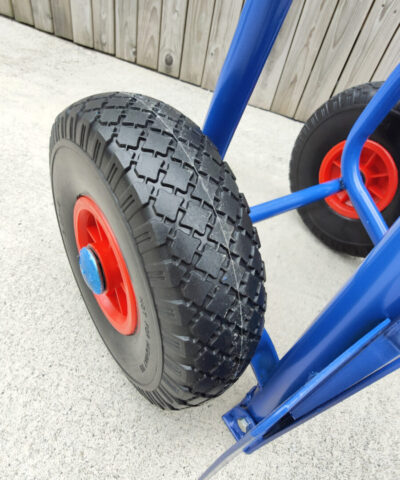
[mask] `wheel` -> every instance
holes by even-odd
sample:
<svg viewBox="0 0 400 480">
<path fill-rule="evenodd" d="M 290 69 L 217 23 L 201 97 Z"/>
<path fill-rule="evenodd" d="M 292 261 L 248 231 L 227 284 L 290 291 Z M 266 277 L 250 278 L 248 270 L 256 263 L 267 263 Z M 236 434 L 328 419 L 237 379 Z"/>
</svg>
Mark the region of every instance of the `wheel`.
<svg viewBox="0 0 400 480">
<path fill-rule="evenodd" d="M 60 114 L 53 125 L 50 143 L 50 168 L 55 208 L 64 245 L 76 280 L 93 321 L 110 352 L 137 389 L 153 403 L 163 408 L 176 409 L 198 404 L 220 394 L 236 381 L 249 363 L 261 336 L 265 309 L 264 266 L 259 253 L 259 239 L 249 217 L 249 206 L 238 190 L 231 170 L 221 159 L 215 147 L 195 124 L 178 111 L 156 100 L 139 95 L 119 93 L 90 96 L 74 104 Z"/>
<path fill-rule="evenodd" d="M 351 88 L 334 96 L 317 110 L 304 125 L 294 145 L 290 166 L 290 190 L 295 191 L 323 182 L 341 177 L 341 157 L 346 139 L 353 125 L 364 108 L 380 87 L 381 82 L 374 82 Z M 398 175 L 400 160 L 400 138 L 398 134 L 400 127 L 400 102 L 389 114 L 365 144 L 360 159 L 360 168 L 367 188 L 389 226 L 400 216 L 400 197 Z M 346 191 L 342 191 L 321 201 L 300 208 L 299 213 L 307 227 L 324 243 L 335 250 L 357 256 L 365 256 L 374 247 L 353 206 Z"/>
</svg>

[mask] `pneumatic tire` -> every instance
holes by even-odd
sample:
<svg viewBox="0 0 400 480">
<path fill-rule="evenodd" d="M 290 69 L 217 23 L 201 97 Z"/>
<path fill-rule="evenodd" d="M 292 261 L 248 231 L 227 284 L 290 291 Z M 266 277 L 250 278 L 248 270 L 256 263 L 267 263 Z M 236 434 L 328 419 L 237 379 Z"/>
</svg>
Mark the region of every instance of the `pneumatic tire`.
<svg viewBox="0 0 400 480">
<path fill-rule="evenodd" d="M 346 139 L 352 127 L 364 108 L 375 94 L 382 83 L 377 81 L 350 88 L 334 96 L 319 108 L 315 112 L 304 125 L 295 143 L 292 154 L 290 166 L 290 185 L 292 192 L 297 191 L 319 183 L 320 178 L 321 166 L 327 156 L 332 150 Z M 367 256 L 373 245 L 359 218 L 350 218 L 344 213 L 328 204 L 327 200 L 322 200 L 303 207 L 298 210 L 303 221 L 313 234 L 329 247 L 337 251 L 356 256 Z M 389 226 L 400 216 L 400 189 L 397 183 L 397 172 L 400 167 L 400 104 L 397 104 L 371 136 L 370 140 L 375 143 L 378 153 L 382 152 L 392 157 L 393 167 L 396 178 L 392 178 L 393 194 L 389 203 L 382 210 L 382 214 Z"/>
<path fill-rule="evenodd" d="M 125 93 L 107 93 L 86 98 L 70 106 L 58 116 L 53 126 L 50 143 L 50 168 L 55 208 L 65 248 L 73 272 L 89 312 L 101 336 L 114 358 L 139 391 L 154 404 L 167 409 L 177 409 L 201 403 L 220 394 L 236 381 L 249 363 L 258 344 L 263 328 L 266 299 L 264 287 L 264 266 L 259 253 L 259 239 L 249 217 L 249 209 L 243 195 L 239 193 L 234 176 L 226 163 L 222 161 L 215 147 L 196 125 L 178 111 L 159 101 L 144 96 Z M 137 324 L 132 334 L 121 334 L 110 322 L 99 300 L 85 282 L 80 270 L 75 221 L 76 205 L 83 200 L 95 205 L 110 230 L 128 272 L 136 300 Z"/>
</svg>

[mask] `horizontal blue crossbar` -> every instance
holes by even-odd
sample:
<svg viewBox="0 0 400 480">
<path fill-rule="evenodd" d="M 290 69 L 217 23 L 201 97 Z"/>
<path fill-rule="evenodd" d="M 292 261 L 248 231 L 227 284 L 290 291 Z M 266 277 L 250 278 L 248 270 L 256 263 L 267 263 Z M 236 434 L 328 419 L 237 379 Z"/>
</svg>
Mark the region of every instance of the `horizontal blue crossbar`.
<svg viewBox="0 0 400 480">
<path fill-rule="evenodd" d="M 298 208 L 319 200 L 336 193 L 342 189 L 342 184 L 340 179 L 337 179 L 316 185 L 270 201 L 254 206 L 250 208 L 250 217 L 254 223 L 288 211 L 294 209 Z"/>
</svg>

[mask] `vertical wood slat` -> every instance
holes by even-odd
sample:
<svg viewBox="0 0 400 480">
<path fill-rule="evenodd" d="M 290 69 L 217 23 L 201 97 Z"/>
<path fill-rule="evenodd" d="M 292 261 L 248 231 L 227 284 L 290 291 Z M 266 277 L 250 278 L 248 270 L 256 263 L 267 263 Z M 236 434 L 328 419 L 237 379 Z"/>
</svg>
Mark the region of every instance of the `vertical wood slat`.
<svg viewBox="0 0 400 480">
<path fill-rule="evenodd" d="M 296 119 L 304 121 L 323 103 L 330 97 L 335 87 L 337 79 L 340 74 L 351 51 L 358 34 L 369 11 L 373 0 L 339 0 L 339 3 L 328 29 L 300 102 L 295 114 Z"/>
<path fill-rule="evenodd" d="M 0 14 L 14 16 L 19 21 L 72 40 L 77 43 L 116 55 L 122 58 L 182 79 L 209 89 L 214 88 L 231 40 L 244 0 L 0 0 Z M 251 104 L 302 120 L 333 94 L 353 85 L 367 81 L 384 79 L 400 60 L 400 0 L 294 0 L 251 98 Z"/>
<path fill-rule="evenodd" d="M 11 0 L 0 0 L 0 14 L 3 15 L 11 17 L 15 16 L 14 15 Z"/>
<path fill-rule="evenodd" d="M 252 95 L 249 103 L 255 106 L 265 109 L 270 110 L 286 59 L 298 24 L 305 0 L 294 0 L 271 51 Z"/>
<path fill-rule="evenodd" d="M 115 6 L 116 50 L 116 56 L 122 59 L 132 62 L 136 62 L 137 48 L 137 0 L 116 0 Z"/>
<path fill-rule="evenodd" d="M 93 37 L 92 1 L 90 0 L 70 0 L 71 15 L 72 27 L 73 41 L 78 44 L 93 48 L 94 44 Z"/>
<path fill-rule="evenodd" d="M 163 2 L 160 38 L 160 44 L 158 64 L 158 71 L 175 77 L 179 77 L 183 45 L 187 8 L 187 0 L 167 0 Z"/>
<path fill-rule="evenodd" d="M 209 90 L 213 90 L 215 88 L 218 78 L 221 69 L 230 45 L 241 11 L 243 0 L 216 0 L 214 10 L 205 63 L 201 86 Z"/>
<path fill-rule="evenodd" d="M 199 85 L 202 79 L 203 69 L 206 54 L 209 35 L 214 7 L 214 0 L 189 0 L 188 10 L 186 22 L 182 60 L 180 78 L 185 81 Z"/>
<path fill-rule="evenodd" d="M 69 0 L 51 0 L 51 5 L 53 16 L 53 22 L 55 35 L 64 38 L 71 40 L 73 39 L 72 24 L 70 6 Z"/>
<path fill-rule="evenodd" d="M 137 43 L 137 64 L 153 69 L 157 69 L 159 48 L 160 32 L 162 9 L 162 0 L 139 0 L 138 7 L 138 20 Z"/>
<path fill-rule="evenodd" d="M 12 0 L 12 5 L 14 13 L 14 16 L 17 21 L 31 25 L 33 25 L 33 17 L 31 5 L 30 0 Z"/>
<path fill-rule="evenodd" d="M 115 30 L 114 13 L 115 9 L 114 0 L 96 0 L 92 2 L 93 31 L 94 45 L 94 49 L 110 54 L 115 54 Z"/>
<path fill-rule="evenodd" d="M 400 26 L 396 32 L 392 39 L 377 68 L 373 75 L 372 80 L 375 81 L 381 81 L 386 79 L 391 72 L 397 65 L 400 61 Z"/>
<path fill-rule="evenodd" d="M 50 2 L 50 0 L 31 0 L 32 11 L 33 15 L 34 24 L 35 28 L 51 33 L 55 32 L 54 31 L 53 24 L 53 20 Z"/>
<path fill-rule="evenodd" d="M 370 79 L 371 73 L 375 70 L 387 47 L 399 23 L 400 7 L 400 0 L 382 0 L 373 4 L 372 8 L 349 57 L 335 89 L 335 94 L 351 86 L 366 82 Z"/>
<path fill-rule="evenodd" d="M 272 111 L 291 117 L 294 115 L 304 89 L 323 40 L 328 26 L 337 4 L 337 0 L 306 0 L 282 73 L 279 83 L 272 105 Z"/>
</svg>

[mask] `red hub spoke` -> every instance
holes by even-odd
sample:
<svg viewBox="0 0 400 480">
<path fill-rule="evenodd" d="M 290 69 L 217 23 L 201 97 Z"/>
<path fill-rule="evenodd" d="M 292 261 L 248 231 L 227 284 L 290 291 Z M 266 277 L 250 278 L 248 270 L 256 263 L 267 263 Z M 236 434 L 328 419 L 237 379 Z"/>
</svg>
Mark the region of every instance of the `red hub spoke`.
<svg viewBox="0 0 400 480">
<path fill-rule="evenodd" d="M 363 148 L 360 159 L 360 167 L 366 187 L 376 203 L 379 210 L 382 211 L 391 203 L 397 190 L 398 184 L 398 169 L 390 153 L 381 145 L 368 139 Z M 340 177 L 341 173 L 341 159 L 345 143 L 345 140 L 331 148 L 325 156 L 321 164 L 319 175 L 319 182 L 323 183 Z M 324 200 L 335 211 L 341 215 L 350 218 L 355 219 L 359 218 L 346 191 L 342 191 L 330 196 Z"/>
<path fill-rule="evenodd" d="M 369 185 L 368 189 L 371 195 L 374 199 L 374 200 L 377 199 L 379 200 L 382 199 L 382 195 L 381 191 L 377 188 L 371 185 Z"/>
<path fill-rule="evenodd" d="M 374 159 L 375 161 L 376 159 L 376 153 L 374 152 L 371 154 L 370 154 L 364 164 L 365 167 L 368 167 Z"/>
<path fill-rule="evenodd" d="M 98 260 L 105 279 L 105 288 L 102 294 L 93 294 L 106 318 L 119 333 L 126 335 L 134 334 L 137 324 L 137 314 L 136 299 L 128 270 L 118 243 L 111 227 L 102 211 L 91 198 L 82 195 L 76 202 L 74 210 L 74 230 L 78 251 L 86 247 L 91 248 Z"/>
<path fill-rule="evenodd" d="M 101 238 L 98 230 L 95 225 L 93 225 L 87 227 L 87 231 L 91 239 L 92 243 L 95 243 L 99 242 Z"/>
<path fill-rule="evenodd" d="M 349 201 L 350 199 L 348 194 L 347 191 L 342 191 L 338 193 L 337 196 L 341 202 L 345 203 Z"/>
<path fill-rule="evenodd" d="M 380 178 L 388 178 L 389 174 L 385 172 L 381 173 L 369 173 L 368 177 L 371 179 Z"/>
<path fill-rule="evenodd" d="M 126 312 L 127 307 L 126 296 L 124 289 L 119 285 L 112 291 L 112 295 L 115 299 L 116 304 L 118 309 L 122 312 Z"/>
<path fill-rule="evenodd" d="M 340 158 L 336 158 L 332 163 L 337 167 L 338 167 L 339 171 L 341 170 L 341 163 Z"/>
<path fill-rule="evenodd" d="M 98 233 L 98 236 L 100 240 L 104 237 L 103 236 L 101 225 L 96 217 L 94 219 L 95 227 Z"/>
</svg>

